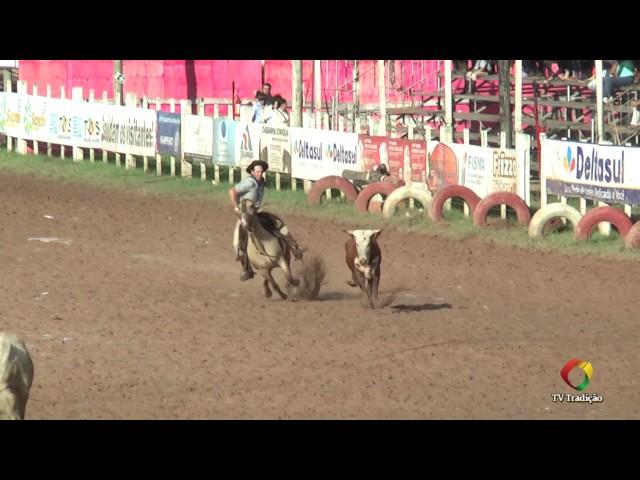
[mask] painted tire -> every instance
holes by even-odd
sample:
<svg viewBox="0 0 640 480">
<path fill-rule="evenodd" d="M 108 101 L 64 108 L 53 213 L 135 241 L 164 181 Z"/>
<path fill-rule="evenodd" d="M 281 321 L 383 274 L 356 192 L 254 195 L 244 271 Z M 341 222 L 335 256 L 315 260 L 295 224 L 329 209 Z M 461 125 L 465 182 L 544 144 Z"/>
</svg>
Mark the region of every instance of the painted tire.
<svg viewBox="0 0 640 480">
<path fill-rule="evenodd" d="M 433 197 L 428 213 L 431 220 L 435 222 L 439 222 L 444 221 L 443 212 L 444 203 L 451 198 L 460 198 L 465 201 L 469 208 L 472 215 L 481 199 L 477 194 L 467 187 L 460 185 L 447 185 L 437 191 Z"/>
<path fill-rule="evenodd" d="M 621 210 L 608 206 L 601 206 L 589 210 L 581 219 L 578 223 L 575 230 L 575 238 L 579 240 L 589 240 L 593 230 L 599 222 L 608 222 L 616 227 L 621 237 L 625 238 L 632 227 L 631 219 Z"/>
<path fill-rule="evenodd" d="M 575 230 L 583 215 L 575 208 L 569 205 L 561 203 L 552 203 L 543 207 L 536 212 L 531 219 L 528 231 L 531 238 L 541 237 L 544 236 L 544 228 L 551 220 L 562 217 L 566 218 Z"/>
<path fill-rule="evenodd" d="M 431 203 L 431 194 L 426 190 L 420 188 L 405 186 L 396 189 L 388 196 L 383 205 L 383 209 L 382 211 L 384 218 L 390 218 L 394 213 L 399 202 L 408 198 L 413 198 L 421 203 L 425 209 L 428 209 Z"/>
<path fill-rule="evenodd" d="M 640 248 L 640 222 L 636 222 L 630 229 L 625 237 L 625 247 L 628 249 L 636 249 Z"/>
<path fill-rule="evenodd" d="M 387 197 L 397 188 L 394 184 L 385 182 L 377 182 L 368 185 L 360 191 L 355 201 L 355 207 L 358 212 L 367 213 L 369 204 L 372 198 L 377 194 L 381 194 Z"/>
<path fill-rule="evenodd" d="M 320 199 L 325 190 L 330 188 L 340 190 L 345 194 L 347 202 L 354 202 L 358 195 L 356 189 L 353 184 L 343 177 L 339 176 L 328 176 L 320 179 L 313 184 L 307 195 L 307 200 L 310 205 L 316 205 L 320 203 Z"/>
<path fill-rule="evenodd" d="M 529 208 L 523 200 L 516 194 L 509 192 L 493 192 L 482 199 L 477 205 L 473 214 L 473 224 L 479 227 L 484 227 L 487 223 L 487 216 L 490 209 L 498 205 L 505 204 L 515 210 L 518 220 L 518 225 L 524 226 L 528 226 L 531 219 L 531 214 Z"/>
</svg>

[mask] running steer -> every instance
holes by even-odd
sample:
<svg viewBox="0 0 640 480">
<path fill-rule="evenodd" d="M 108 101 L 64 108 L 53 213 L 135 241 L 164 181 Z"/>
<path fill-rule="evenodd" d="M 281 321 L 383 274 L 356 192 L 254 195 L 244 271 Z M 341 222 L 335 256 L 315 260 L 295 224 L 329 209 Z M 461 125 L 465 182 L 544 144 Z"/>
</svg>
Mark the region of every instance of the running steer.
<svg viewBox="0 0 640 480">
<path fill-rule="evenodd" d="M 373 230 L 343 230 L 352 237 L 345 244 L 346 262 L 352 273 L 352 281 L 347 282 L 351 287 L 359 286 L 363 294 L 362 299 L 363 304 L 371 308 L 375 308 L 375 301 L 378 296 L 378 288 L 380 277 L 381 251 L 377 242 L 377 237 L 380 233 L 381 229 Z"/>
</svg>

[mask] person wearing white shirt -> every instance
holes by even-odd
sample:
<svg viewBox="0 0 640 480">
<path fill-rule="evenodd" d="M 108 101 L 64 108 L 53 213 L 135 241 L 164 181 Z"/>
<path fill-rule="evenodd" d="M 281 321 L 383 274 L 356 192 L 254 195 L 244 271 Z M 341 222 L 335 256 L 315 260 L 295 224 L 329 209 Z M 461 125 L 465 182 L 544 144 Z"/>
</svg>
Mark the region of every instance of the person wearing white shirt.
<svg viewBox="0 0 640 480">
<path fill-rule="evenodd" d="M 290 121 L 288 112 L 287 111 L 287 103 L 285 99 L 279 95 L 274 97 L 274 109 L 271 114 L 270 118 L 268 119 L 268 123 L 274 125 L 284 125 L 288 126 Z"/>
</svg>

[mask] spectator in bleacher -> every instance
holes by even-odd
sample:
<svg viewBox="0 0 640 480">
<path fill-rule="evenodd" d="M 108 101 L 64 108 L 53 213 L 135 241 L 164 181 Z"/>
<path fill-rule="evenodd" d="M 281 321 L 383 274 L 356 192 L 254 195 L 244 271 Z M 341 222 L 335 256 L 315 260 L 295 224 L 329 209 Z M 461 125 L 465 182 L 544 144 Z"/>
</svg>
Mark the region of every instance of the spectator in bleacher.
<svg viewBox="0 0 640 480">
<path fill-rule="evenodd" d="M 543 60 L 522 60 L 522 71 L 523 77 L 532 76 L 544 76 L 544 64 Z"/>
<path fill-rule="evenodd" d="M 581 78 L 585 79 L 590 77 L 592 76 L 594 72 L 595 64 L 594 60 L 579 60 L 580 68 L 580 74 Z"/>
<path fill-rule="evenodd" d="M 633 84 L 635 73 L 633 60 L 614 60 L 609 71 L 609 74 L 603 78 L 603 100 L 605 103 L 612 102 L 615 90 L 619 88 L 628 86 Z"/>
<path fill-rule="evenodd" d="M 577 79 L 581 70 L 580 60 L 558 60 L 559 74 L 558 72 L 557 78 L 562 80 Z"/>
<path fill-rule="evenodd" d="M 476 60 L 471 70 L 467 71 L 466 75 L 466 79 L 475 81 L 478 76 L 486 75 L 492 72 L 493 66 L 490 60 Z"/>
<path fill-rule="evenodd" d="M 465 73 L 468 69 L 468 61 L 466 60 L 452 60 L 453 70 L 454 73 Z"/>
<path fill-rule="evenodd" d="M 582 79 L 590 80 L 592 76 L 594 67 L 594 60 L 558 60 L 557 62 L 559 70 L 556 76 L 559 80 Z"/>
<path fill-rule="evenodd" d="M 274 101 L 274 108 L 268 123 L 275 125 L 289 125 L 289 115 L 287 111 L 287 102 L 281 95 L 276 95 L 273 97 Z"/>
</svg>

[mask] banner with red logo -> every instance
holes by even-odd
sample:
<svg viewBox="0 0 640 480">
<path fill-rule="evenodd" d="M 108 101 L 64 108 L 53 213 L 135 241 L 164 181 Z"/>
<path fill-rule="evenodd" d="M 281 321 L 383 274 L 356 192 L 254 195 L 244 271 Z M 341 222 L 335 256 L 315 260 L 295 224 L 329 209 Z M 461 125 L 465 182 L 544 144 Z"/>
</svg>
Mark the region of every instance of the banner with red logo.
<svg viewBox="0 0 640 480">
<path fill-rule="evenodd" d="M 260 141 L 262 125 L 244 121 L 235 121 L 235 146 L 234 150 L 235 158 L 235 162 L 243 171 L 252 161 L 260 159 Z"/>
<path fill-rule="evenodd" d="M 453 143 L 431 142 L 428 165 L 429 169 L 427 184 L 429 191 L 435 192 L 444 186 L 460 184 L 465 186 L 472 190 L 481 198 L 492 192 L 501 191 L 513 192 L 525 199 L 526 173 L 527 169 L 523 161 L 519 158 L 515 149 L 503 149 Z"/>
<path fill-rule="evenodd" d="M 409 181 L 416 183 L 426 184 L 427 160 L 427 151 L 426 142 L 421 140 L 406 140 L 409 143 L 410 177 Z M 405 182 L 409 183 L 406 179 Z"/>
<path fill-rule="evenodd" d="M 358 156 L 362 165 L 364 172 L 370 172 L 378 168 L 381 164 L 385 164 L 388 168 L 388 138 L 383 136 L 372 136 L 360 134 L 358 137 Z"/>
</svg>

